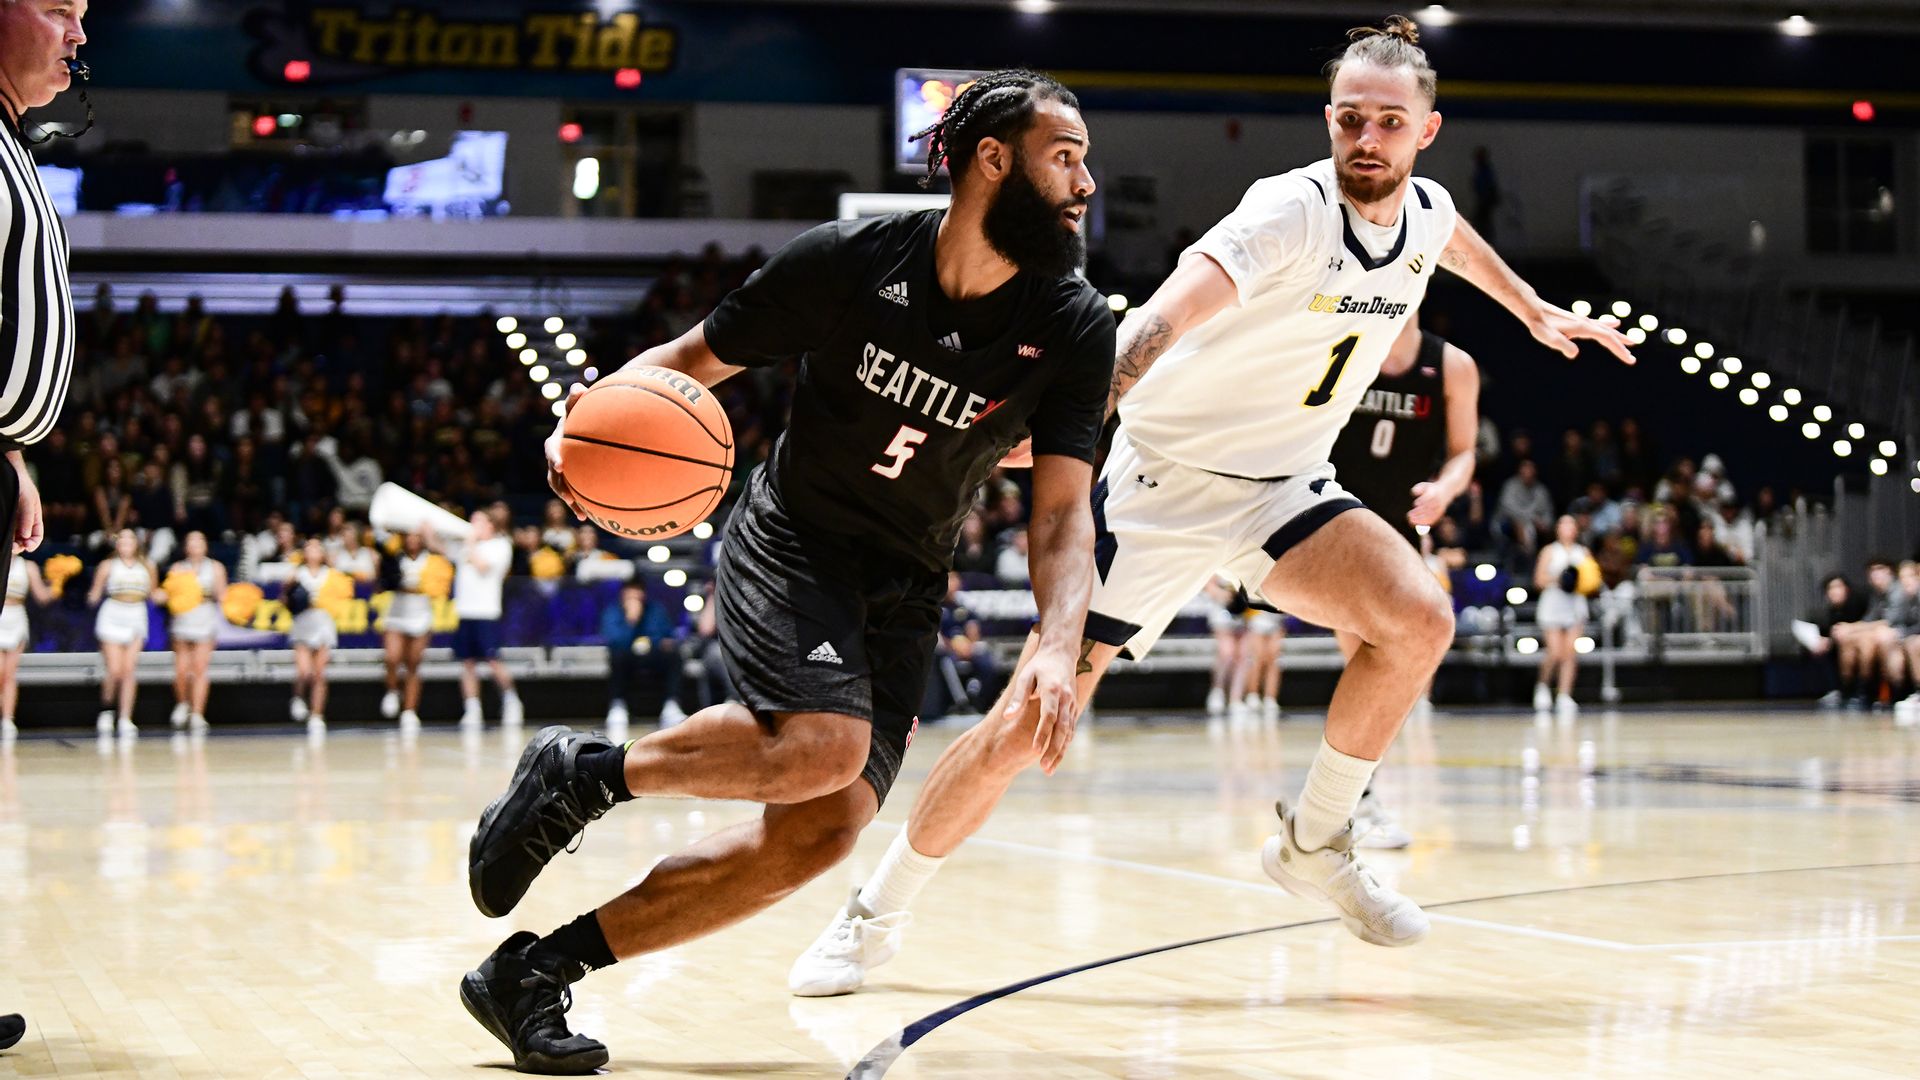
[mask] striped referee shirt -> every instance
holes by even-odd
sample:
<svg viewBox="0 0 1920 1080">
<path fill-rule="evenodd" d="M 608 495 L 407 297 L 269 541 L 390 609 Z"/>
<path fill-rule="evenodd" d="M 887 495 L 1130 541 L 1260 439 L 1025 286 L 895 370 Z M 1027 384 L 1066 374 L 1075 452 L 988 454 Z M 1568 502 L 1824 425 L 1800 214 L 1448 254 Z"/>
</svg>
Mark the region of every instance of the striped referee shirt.
<svg viewBox="0 0 1920 1080">
<path fill-rule="evenodd" d="M 15 123 L 0 113 L 0 363 L 5 365 L 0 381 L 0 451 L 40 442 L 54 426 L 67 396 L 74 360 L 76 327 L 68 276 L 69 246 L 65 230 Z"/>
</svg>

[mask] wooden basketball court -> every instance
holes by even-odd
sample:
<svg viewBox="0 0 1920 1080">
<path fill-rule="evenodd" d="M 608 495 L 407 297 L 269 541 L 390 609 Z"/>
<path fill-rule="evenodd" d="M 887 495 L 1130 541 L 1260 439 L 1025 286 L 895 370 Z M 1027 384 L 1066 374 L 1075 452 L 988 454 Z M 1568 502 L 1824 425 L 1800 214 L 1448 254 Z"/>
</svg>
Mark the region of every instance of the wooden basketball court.
<svg viewBox="0 0 1920 1080">
<path fill-rule="evenodd" d="M 1191 718 L 1100 717 L 1056 778 L 1024 777 L 984 835 L 954 858 L 920 904 L 904 952 L 855 997 L 804 1001 L 785 994 L 785 969 L 877 859 L 950 731 L 924 731 L 901 784 L 851 862 L 754 921 L 710 939 L 595 974 L 577 987 L 572 1026 L 609 1043 L 613 1073 L 651 1077 L 1501 1077 L 1566 1076 L 1891 1077 L 1920 1073 L 1920 915 L 1920 734 L 1880 717 L 1802 712 L 1589 712 L 1572 724 L 1537 726 L 1530 715 L 1445 712 L 1408 727 L 1377 786 L 1417 840 L 1409 852 L 1370 852 L 1369 862 L 1433 913 L 1433 935 L 1406 951 L 1370 947 L 1266 881 L 1256 858 L 1276 794 L 1294 794 L 1318 739 L 1319 718 L 1290 716 L 1277 727 L 1221 731 Z M 318 742 L 299 734 L 145 735 L 132 743 L 28 737 L 0 751 L 0 1010 L 28 1015 L 26 1040 L 0 1057 L 0 1076 L 279 1077 L 498 1076 L 508 1056 L 459 1006 L 456 980 L 513 929 L 549 930 L 635 880 L 656 857 L 755 808 L 646 799 L 617 809 L 544 875 L 511 919 L 487 921 L 468 902 L 464 866 L 469 831 L 531 732 L 338 730 Z"/>
</svg>

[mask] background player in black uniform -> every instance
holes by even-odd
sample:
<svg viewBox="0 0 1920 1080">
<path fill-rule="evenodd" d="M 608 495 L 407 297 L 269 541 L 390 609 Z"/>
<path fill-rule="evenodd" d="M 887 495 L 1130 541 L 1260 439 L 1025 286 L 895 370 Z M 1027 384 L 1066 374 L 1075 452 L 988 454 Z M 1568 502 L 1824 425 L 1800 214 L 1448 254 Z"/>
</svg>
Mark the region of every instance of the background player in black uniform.
<svg viewBox="0 0 1920 1080">
<path fill-rule="evenodd" d="M 1436 335 L 1420 330 L 1416 315 L 1401 332 L 1376 379 L 1340 433 L 1331 456 L 1339 483 L 1422 551 L 1422 537 L 1417 527 L 1430 527 L 1439 521 L 1450 504 L 1466 492 L 1473 476 L 1478 422 L 1479 372 L 1471 356 Z M 1362 847 L 1403 848 L 1412 838 L 1381 805 L 1369 786 L 1355 811 L 1356 841 Z M 1360 643 L 1352 634 L 1335 632 L 1344 656 L 1351 657 Z"/>
<path fill-rule="evenodd" d="M 594 968 L 702 936 L 757 912 L 842 860 L 889 790 L 918 719 L 957 533 L 977 489 L 1007 450 L 1031 435 L 1033 450 L 1032 573 L 1041 622 L 1039 654 L 1022 668 L 1012 694 L 1020 706 L 1036 698 L 1049 719 L 1075 710 L 1073 680 L 1092 579 L 1091 468 L 1110 383 L 1116 329 L 1102 297 L 1073 274 L 1084 252 L 1080 220 L 1095 185 L 1084 163 L 1089 139 L 1073 95 L 1044 75 L 1004 71 L 973 83 L 928 134 L 935 169 L 944 156 L 955 182 L 950 209 L 818 226 L 785 247 L 700 326 L 634 361 L 676 369 L 712 386 L 741 369 L 803 354 L 790 424 L 731 517 L 718 568 L 716 600 L 723 653 L 745 704 L 722 704 L 624 747 L 556 726 L 535 736 L 507 792 L 485 812 L 472 846 L 469 875 L 476 904 L 489 916 L 510 911 L 548 860 L 615 803 L 641 794 L 766 802 L 762 819 L 725 830 L 659 863 L 638 886 L 546 937 L 517 933 L 462 982 L 464 1003 L 528 1071 L 585 1072 L 608 1060 L 604 1046 L 565 1029 L 566 986 Z M 573 501 L 559 466 L 557 426 L 547 451 L 555 492 Z"/>
</svg>

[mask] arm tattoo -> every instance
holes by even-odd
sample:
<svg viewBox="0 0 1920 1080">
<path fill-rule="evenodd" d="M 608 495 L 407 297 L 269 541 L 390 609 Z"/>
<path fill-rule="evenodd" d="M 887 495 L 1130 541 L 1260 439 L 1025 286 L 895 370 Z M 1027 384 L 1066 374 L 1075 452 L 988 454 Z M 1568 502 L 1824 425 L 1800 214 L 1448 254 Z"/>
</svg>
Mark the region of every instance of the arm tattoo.
<svg viewBox="0 0 1920 1080">
<path fill-rule="evenodd" d="M 1440 260 L 1442 267 L 1457 273 L 1469 263 L 1469 256 L 1467 252 L 1459 248 L 1449 247 L 1443 250 Z"/>
<path fill-rule="evenodd" d="M 1076 669 L 1076 675 L 1090 674 L 1094 668 L 1091 662 L 1091 654 L 1097 643 L 1093 638 L 1084 636 Z"/>
<path fill-rule="evenodd" d="M 1170 347 L 1174 340 L 1173 329 L 1164 317 L 1156 313 L 1147 313 L 1125 338 L 1116 356 L 1106 411 L 1108 417 L 1113 414 L 1120 398 L 1129 388 L 1140 380 L 1155 361 Z"/>
</svg>

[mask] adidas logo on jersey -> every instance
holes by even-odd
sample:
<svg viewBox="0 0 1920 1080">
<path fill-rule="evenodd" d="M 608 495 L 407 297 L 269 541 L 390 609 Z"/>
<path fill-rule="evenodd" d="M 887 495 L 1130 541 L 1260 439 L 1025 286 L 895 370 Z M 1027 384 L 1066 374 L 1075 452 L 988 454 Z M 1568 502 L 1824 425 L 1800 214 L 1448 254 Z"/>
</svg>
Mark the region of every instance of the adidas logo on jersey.
<svg viewBox="0 0 1920 1080">
<path fill-rule="evenodd" d="M 939 339 L 939 344 L 948 349 L 955 352 L 965 351 L 957 332 L 953 332 Z"/>
<path fill-rule="evenodd" d="M 1409 310 L 1410 304 L 1389 301 L 1383 297 L 1362 298 L 1316 293 L 1308 306 L 1310 311 L 1325 313 L 1359 315 L 1384 315 L 1391 319 L 1397 319 Z"/>
<path fill-rule="evenodd" d="M 903 282 L 898 282 L 884 287 L 877 292 L 880 297 L 904 307 L 909 305 L 907 284 Z"/>
<path fill-rule="evenodd" d="M 809 653 L 806 659 L 813 662 L 822 662 L 837 665 L 844 664 L 842 659 L 830 642 L 822 642 Z"/>
</svg>

